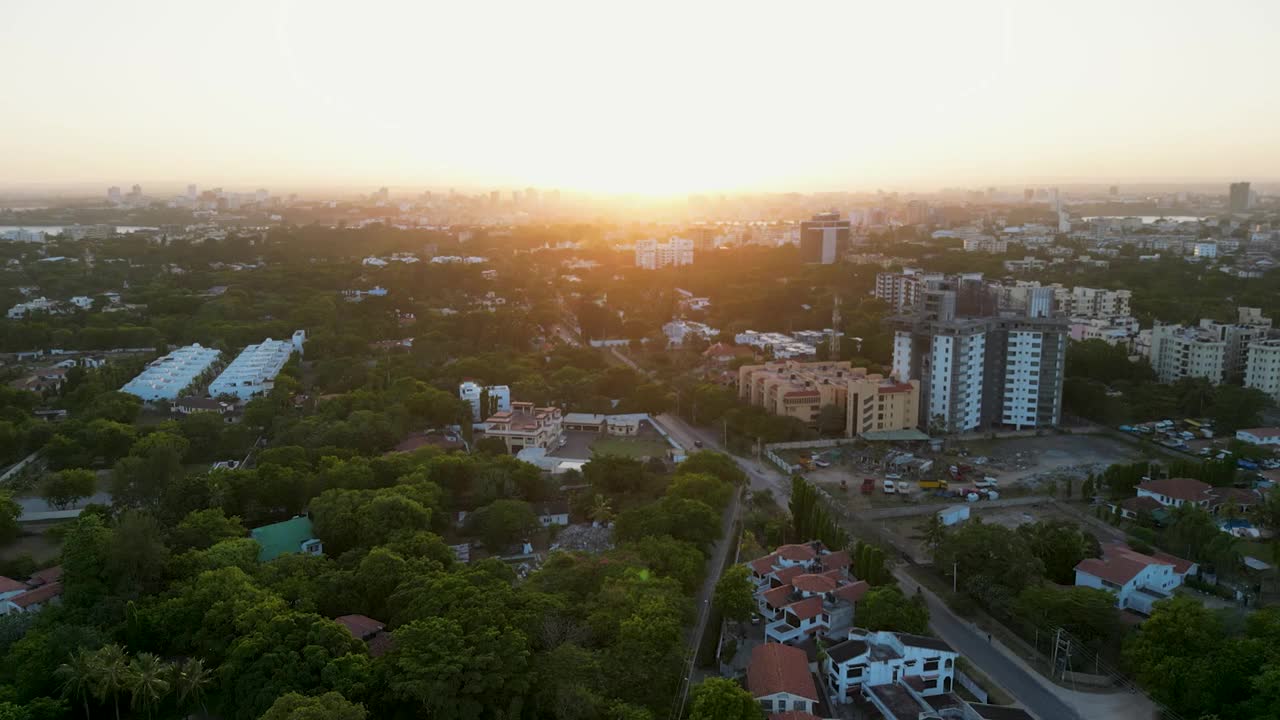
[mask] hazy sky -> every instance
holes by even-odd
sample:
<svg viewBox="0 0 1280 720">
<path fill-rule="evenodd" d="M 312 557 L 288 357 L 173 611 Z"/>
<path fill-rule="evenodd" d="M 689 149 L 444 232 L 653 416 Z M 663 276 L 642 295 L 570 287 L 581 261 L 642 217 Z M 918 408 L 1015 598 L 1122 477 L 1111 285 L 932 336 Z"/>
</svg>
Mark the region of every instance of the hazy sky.
<svg viewBox="0 0 1280 720">
<path fill-rule="evenodd" d="M 0 9 L 0 183 L 57 182 L 197 182 L 204 186 L 358 185 L 492 187 L 534 186 L 609 192 L 683 193 L 695 190 L 826 190 L 998 183 L 1276 178 L 1280 168 L 1280 0 L 1010 0 L 731 2 L 556 2 L 249 0 L 2 0 Z"/>
</svg>

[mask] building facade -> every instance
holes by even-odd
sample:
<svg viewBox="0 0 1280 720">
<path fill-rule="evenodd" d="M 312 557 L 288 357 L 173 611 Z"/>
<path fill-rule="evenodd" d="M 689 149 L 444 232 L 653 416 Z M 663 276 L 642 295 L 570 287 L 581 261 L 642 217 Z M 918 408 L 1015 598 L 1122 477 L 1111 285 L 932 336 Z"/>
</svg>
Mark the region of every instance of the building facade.
<svg viewBox="0 0 1280 720">
<path fill-rule="evenodd" d="M 815 214 L 810 221 L 802 221 L 800 229 L 800 248 L 803 261 L 807 263 L 834 264 L 842 256 L 849 246 L 850 230 L 850 220 L 841 220 L 837 212 Z"/>
<path fill-rule="evenodd" d="M 120 391 L 132 394 L 148 402 L 162 400 L 175 401 L 184 390 L 203 375 L 219 359 L 220 351 L 194 344 L 173 351 L 149 364 L 142 372 L 123 386 Z"/>
<path fill-rule="evenodd" d="M 694 241 L 686 238 L 673 237 L 663 243 L 655 239 L 638 240 L 635 246 L 635 267 L 651 270 L 671 266 L 681 266 L 694 264 Z"/>
<path fill-rule="evenodd" d="M 469 404 L 472 410 L 472 420 L 477 421 L 486 418 L 498 412 L 511 410 L 511 396 L 509 387 L 505 385 L 491 386 L 483 386 L 471 380 L 465 380 L 459 386 L 459 398 Z"/>
<path fill-rule="evenodd" d="M 845 415 L 844 436 L 852 437 L 871 432 L 912 429 L 918 425 L 919 381 L 898 382 L 869 372 L 864 368 L 854 368 L 849 361 L 805 362 L 786 360 L 756 365 L 745 365 L 739 368 L 739 397 L 750 404 L 762 407 L 772 414 L 796 418 L 810 425 L 817 425 L 822 406 L 835 406 Z"/>
<path fill-rule="evenodd" d="M 549 451 L 558 448 L 561 442 L 563 417 L 561 409 L 554 407 L 536 408 L 532 402 L 511 402 L 511 409 L 497 412 L 486 420 L 487 425 L 486 436 L 499 438 L 503 441 L 509 453 L 516 454 L 521 450 L 528 448 L 541 448 Z"/>
<path fill-rule="evenodd" d="M 209 396 L 216 398 L 222 396 L 233 396 L 244 402 L 255 396 L 269 392 L 274 386 L 274 380 L 294 352 L 301 352 L 305 339 L 305 331 L 296 331 L 291 340 L 274 340 L 269 338 L 258 344 L 247 346 L 209 386 Z"/>
<path fill-rule="evenodd" d="M 1264 392 L 1276 402 L 1280 404 L 1280 339 L 1270 339 L 1253 342 L 1248 347 L 1246 366 L 1244 377 L 1244 386 Z"/>
</svg>

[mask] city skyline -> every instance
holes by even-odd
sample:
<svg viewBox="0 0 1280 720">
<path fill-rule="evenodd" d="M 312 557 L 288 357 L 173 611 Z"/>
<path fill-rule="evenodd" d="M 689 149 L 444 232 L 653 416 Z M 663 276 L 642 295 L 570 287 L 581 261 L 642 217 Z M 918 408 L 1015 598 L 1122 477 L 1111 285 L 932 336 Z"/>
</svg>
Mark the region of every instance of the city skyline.
<svg viewBox="0 0 1280 720">
<path fill-rule="evenodd" d="M 1261 90 L 1261 70 L 1280 61 L 1267 33 L 1280 18 L 1272 3 L 1238 0 L 1205 11 L 1194 5 L 1015 4 L 999 1 L 886 8 L 829 3 L 782 15 L 767 8 L 713 3 L 690 7 L 656 4 L 629 11 L 570 2 L 499 9 L 384 1 L 358 13 L 323 4 L 233 2 L 216 15 L 141 0 L 120 5 L 24 5 L 6 10 L 0 39 L 23 64 L 7 91 L 10 110 L 0 121 L 0 186 L 177 183 L 280 186 L 557 187 L 567 192 L 676 196 L 688 193 L 897 189 L 968 185 L 1251 181 L 1275 180 L 1280 144 L 1269 130 L 1280 117 L 1280 100 Z"/>
</svg>

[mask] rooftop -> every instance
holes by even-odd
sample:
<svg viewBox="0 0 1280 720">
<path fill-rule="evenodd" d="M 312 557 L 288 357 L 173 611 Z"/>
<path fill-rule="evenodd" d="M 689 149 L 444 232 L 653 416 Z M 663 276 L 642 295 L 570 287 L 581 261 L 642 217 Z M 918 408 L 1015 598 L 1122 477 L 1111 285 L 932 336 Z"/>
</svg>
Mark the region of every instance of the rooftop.
<svg viewBox="0 0 1280 720">
<path fill-rule="evenodd" d="M 1138 489 L 1173 498 L 1193 502 L 1199 502 L 1207 499 L 1206 495 L 1211 486 L 1201 481 L 1190 478 L 1165 478 L 1141 483 Z"/>
<path fill-rule="evenodd" d="M 803 650 L 778 643 L 767 643 L 753 648 L 747 674 L 747 686 L 752 695 L 757 698 L 779 693 L 787 693 L 815 701 L 818 699 L 818 693 L 808 666 L 808 658 Z"/>
<path fill-rule="evenodd" d="M 304 516 L 298 516 L 288 520 L 252 529 L 249 535 L 260 544 L 259 562 L 266 562 L 285 554 L 300 552 L 302 543 L 315 537 L 313 526 L 309 518 Z"/>
</svg>

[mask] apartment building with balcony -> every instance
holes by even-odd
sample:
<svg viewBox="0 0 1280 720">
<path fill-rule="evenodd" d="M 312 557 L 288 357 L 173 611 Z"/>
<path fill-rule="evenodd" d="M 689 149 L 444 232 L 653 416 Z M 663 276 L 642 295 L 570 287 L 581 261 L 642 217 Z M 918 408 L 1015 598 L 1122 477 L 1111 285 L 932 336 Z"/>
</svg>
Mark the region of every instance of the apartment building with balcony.
<svg viewBox="0 0 1280 720">
<path fill-rule="evenodd" d="M 558 407 L 535 407 L 533 403 L 513 401 L 509 410 L 500 410 L 486 419 L 486 436 L 499 438 L 503 441 L 509 453 L 516 454 L 527 448 L 540 448 L 550 451 L 559 447 L 562 437 L 563 413 Z"/>
<path fill-rule="evenodd" d="M 807 362 L 785 360 L 756 365 L 745 365 L 739 368 L 739 397 L 748 403 L 762 407 L 772 414 L 794 417 L 810 425 L 817 425 L 822 406 L 838 407 L 845 415 L 844 436 L 852 437 L 871 432 L 914 428 L 918 423 L 919 381 L 898 382 L 853 366 L 849 361 L 829 361 Z"/>
<path fill-rule="evenodd" d="M 949 644 L 936 638 L 884 631 L 874 632 L 852 627 L 844 641 L 829 647 L 822 662 L 822 675 L 830 696 L 835 703 L 847 704 L 860 695 L 875 704 L 892 705 L 892 692 L 878 697 L 877 689 L 904 684 L 920 696 L 927 697 L 951 693 L 954 682 L 955 667 L 959 655 Z"/>
</svg>

